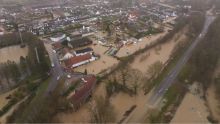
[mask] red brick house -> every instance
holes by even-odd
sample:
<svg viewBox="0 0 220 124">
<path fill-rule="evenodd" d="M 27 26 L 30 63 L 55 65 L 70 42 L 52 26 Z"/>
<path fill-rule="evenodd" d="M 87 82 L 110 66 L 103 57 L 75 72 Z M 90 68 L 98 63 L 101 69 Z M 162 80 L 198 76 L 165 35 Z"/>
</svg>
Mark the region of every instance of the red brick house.
<svg viewBox="0 0 220 124">
<path fill-rule="evenodd" d="M 86 75 L 88 76 L 83 76 L 85 77 L 81 78 L 81 81 L 79 85 L 72 94 L 69 98 L 70 101 L 74 108 L 75 109 L 79 108 L 82 104 L 86 102 L 93 92 L 96 85 L 96 81 L 97 81 L 95 76 L 93 75 Z"/>
</svg>

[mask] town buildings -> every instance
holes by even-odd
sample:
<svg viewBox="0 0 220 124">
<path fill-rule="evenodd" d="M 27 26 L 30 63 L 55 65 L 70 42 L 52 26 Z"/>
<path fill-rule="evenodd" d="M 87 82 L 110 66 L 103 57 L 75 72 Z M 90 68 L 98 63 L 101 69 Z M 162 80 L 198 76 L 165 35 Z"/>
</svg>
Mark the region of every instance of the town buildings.
<svg viewBox="0 0 220 124">
<path fill-rule="evenodd" d="M 84 54 L 86 55 L 76 56 L 75 56 L 66 60 L 64 60 L 65 68 L 68 69 L 76 68 L 77 67 L 88 63 L 96 60 L 96 56 L 95 58 L 92 54 Z"/>
</svg>

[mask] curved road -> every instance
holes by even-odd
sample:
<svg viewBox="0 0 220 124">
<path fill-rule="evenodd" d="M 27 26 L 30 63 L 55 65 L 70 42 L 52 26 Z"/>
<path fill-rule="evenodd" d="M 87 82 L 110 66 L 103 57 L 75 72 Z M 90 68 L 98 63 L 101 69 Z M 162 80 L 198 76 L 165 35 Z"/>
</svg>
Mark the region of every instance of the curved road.
<svg viewBox="0 0 220 124">
<path fill-rule="evenodd" d="M 209 28 L 210 24 L 214 21 L 215 17 L 210 14 L 207 13 L 206 16 L 206 20 L 203 29 L 201 33 L 191 45 L 184 54 L 179 60 L 176 65 L 168 74 L 162 81 L 158 87 L 154 90 L 153 94 L 150 98 L 149 101 L 149 105 L 153 106 L 154 105 L 162 98 L 168 89 L 175 81 L 175 80 L 183 67 L 189 59 L 191 56 L 194 49 L 198 44 L 201 40 L 202 39 L 203 39 Z"/>
</svg>

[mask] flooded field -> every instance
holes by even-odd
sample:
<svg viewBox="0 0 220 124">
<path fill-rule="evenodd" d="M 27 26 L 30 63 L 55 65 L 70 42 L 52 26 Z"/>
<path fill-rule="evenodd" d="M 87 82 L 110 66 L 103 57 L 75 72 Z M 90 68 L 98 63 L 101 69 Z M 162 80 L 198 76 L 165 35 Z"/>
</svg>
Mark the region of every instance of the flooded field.
<svg viewBox="0 0 220 124">
<path fill-rule="evenodd" d="M 162 37 L 167 34 L 166 30 L 165 32 L 155 35 L 149 36 L 142 38 L 142 41 L 138 42 L 138 43 L 127 46 L 122 47 L 116 55 L 118 57 L 124 57 L 130 55 L 139 50 L 144 48 L 145 46 L 150 44 L 154 42 L 156 40 Z"/>
<path fill-rule="evenodd" d="M 208 123 L 207 117 L 209 114 L 206 106 L 205 105 L 205 101 L 199 97 L 190 93 L 187 93 L 182 102 L 177 110 L 177 111 L 174 117 L 171 122 L 172 124 L 179 123 Z"/>
<path fill-rule="evenodd" d="M 146 74 L 148 67 L 154 63 L 158 61 L 162 62 L 163 64 L 169 59 L 172 52 L 176 45 L 180 42 L 186 40 L 186 35 L 181 35 L 181 37 L 175 38 L 174 38 L 168 42 L 163 44 L 159 46 L 156 47 L 158 48 L 153 48 L 138 56 L 137 56 L 135 60 L 131 65 L 134 69 L 138 69 L 139 70 L 143 73 Z"/>
<path fill-rule="evenodd" d="M 19 45 L 15 46 L 12 46 L 0 49 L 0 63 L 3 63 L 9 61 L 7 60 L 18 62 L 20 61 L 20 58 L 21 56 L 26 57 L 28 53 L 28 47 L 22 48 L 21 49 Z"/>
<path fill-rule="evenodd" d="M 215 119 L 219 121 L 220 121 L 220 115 L 219 102 L 217 98 L 216 99 L 215 89 L 214 85 L 212 85 L 208 88 L 206 96 L 207 100 L 207 103 L 211 112 L 211 113 L 214 118 Z"/>
<path fill-rule="evenodd" d="M 0 95 L 0 109 L 2 109 L 8 102 L 10 100 L 5 98 L 12 94 L 17 90 L 15 89 L 13 90 L 12 90 L 8 92 L 4 93 Z"/>
</svg>

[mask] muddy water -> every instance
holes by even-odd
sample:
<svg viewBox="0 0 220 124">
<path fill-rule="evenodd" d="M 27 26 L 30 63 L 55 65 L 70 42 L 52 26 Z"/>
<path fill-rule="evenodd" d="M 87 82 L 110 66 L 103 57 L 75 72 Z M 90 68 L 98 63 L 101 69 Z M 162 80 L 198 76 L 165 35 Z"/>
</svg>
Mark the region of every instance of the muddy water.
<svg viewBox="0 0 220 124">
<path fill-rule="evenodd" d="M 21 56 L 26 57 L 28 53 L 28 47 L 22 48 L 21 49 L 19 45 L 16 46 L 12 46 L 0 49 L 0 63 L 7 62 L 8 60 L 18 62 L 20 61 L 20 58 Z"/>
</svg>

